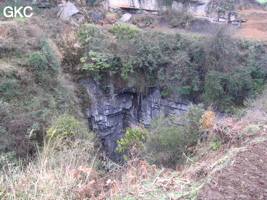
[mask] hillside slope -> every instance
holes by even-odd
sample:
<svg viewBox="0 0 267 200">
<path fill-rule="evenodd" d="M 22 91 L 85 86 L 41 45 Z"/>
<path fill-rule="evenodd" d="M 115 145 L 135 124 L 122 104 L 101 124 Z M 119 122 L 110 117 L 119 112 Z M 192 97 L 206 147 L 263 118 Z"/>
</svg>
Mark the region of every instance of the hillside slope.
<svg viewBox="0 0 267 200">
<path fill-rule="evenodd" d="M 267 147 L 266 136 L 262 137 L 258 137 L 243 147 L 236 149 L 237 153 L 233 157 L 229 157 L 229 160 L 225 160 L 225 166 L 214 173 L 208 182 L 204 184 L 203 188 L 199 191 L 198 195 L 198 199 L 204 200 L 221 199 L 266 199 L 267 197 L 267 153 L 266 151 Z"/>
<path fill-rule="evenodd" d="M 87 59 L 81 55 L 77 35 L 78 29 L 59 21 L 50 13 L 44 13 L 31 21 L 15 22 L 6 22 L 0 26 L 0 137 L 0 166 L 4 169 L 0 173 L 0 199 L 43 199 L 47 200 L 60 199 L 153 199 L 201 199 L 258 199 L 262 200 L 267 198 L 267 110 L 265 93 L 246 109 L 240 111 L 242 115 L 226 119 L 214 119 L 208 128 L 201 133 L 207 137 L 199 140 L 197 146 L 187 146 L 180 153 L 185 161 L 182 165 L 177 165 L 175 170 L 150 164 L 139 157 L 131 159 L 123 166 L 119 166 L 109 161 L 105 162 L 92 148 L 92 142 L 86 138 L 74 139 L 81 128 L 87 131 L 87 127 L 82 126 L 81 101 L 90 102 L 84 91 L 77 91 L 77 80 L 81 77 L 87 77 L 89 73 L 82 69 L 81 60 Z M 134 55 L 133 66 L 142 72 L 133 75 L 140 82 L 145 78 L 139 74 L 152 74 L 155 72 L 145 73 L 153 64 L 145 62 L 158 52 L 164 49 L 163 65 L 154 64 L 159 70 L 169 69 L 166 73 L 170 78 L 162 76 L 163 80 L 175 79 L 172 75 L 185 67 L 181 73 L 185 86 L 180 92 L 188 93 L 188 85 L 199 79 L 185 79 L 201 71 L 204 64 L 192 71 L 198 62 L 198 55 L 210 48 L 201 50 L 202 36 L 191 40 L 185 29 L 180 35 L 156 33 L 161 27 L 150 28 L 146 31 L 138 33 L 139 29 L 132 29 L 125 26 L 119 27 L 84 24 L 84 42 L 95 39 L 95 43 L 88 43 L 88 49 L 84 49 L 84 55 L 88 56 L 89 67 L 96 67 L 92 74 L 97 74 L 100 65 L 105 73 L 113 69 L 112 77 L 119 79 L 120 69 L 128 70 L 129 65 L 118 65 L 122 58 L 129 58 L 129 64 Z M 248 81 L 240 92 L 231 92 L 239 95 L 228 99 L 235 99 L 247 91 L 246 84 L 251 85 L 253 91 L 262 91 L 266 75 L 266 55 L 260 45 L 243 42 L 242 64 L 248 63 L 247 69 L 255 67 L 253 83 Z M 237 36 L 263 40 L 266 33 L 266 11 L 242 11 L 248 18 L 248 22 L 242 25 L 236 32 Z M 206 95 L 214 94 L 215 89 L 222 88 L 219 92 L 229 92 L 225 85 L 230 82 L 229 90 L 238 86 L 244 76 L 239 71 L 231 72 L 225 75 L 218 73 L 213 76 L 216 84 L 211 82 L 210 86 L 219 86 Z M 61 138 L 53 144 L 43 140 L 45 134 L 52 137 L 61 128 Z M 218 59 L 224 66 L 232 51 L 224 51 L 224 45 L 217 54 L 226 56 Z M 15 162 L 17 157 L 16 153 L 27 158 L 26 166 L 21 166 Z M 108 56 L 113 52 L 116 57 L 123 55 L 120 59 L 112 59 L 112 66 L 107 66 Z M 179 29 L 170 29 L 166 27 L 165 33 L 177 33 Z M 234 74 L 235 79 L 231 79 L 221 87 L 221 83 Z M 249 52 L 258 46 L 259 54 Z M 175 62 L 172 69 L 167 65 L 170 60 Z M 168 91 L 163 91 L 162 98 L 168 98 Z M 28 159 L 29 152 L 36 156 L 33 160 Z M 88 54 L 93 47 L 98 54 Z M 38 141 L 43 148 L 36 148 Z M 191 65 L 186 65 L 193 60 L 197 61 Z M 139 47 L 148 47 L 141 52 Z M 197 121 L 197 130 L 202 125 Z M 77 122 L 74 117 L 69 117 L 65 114 L 76 116 Z M 101 46 L 106 51 L 98 51 Z M 177 81 L 169 84 L 177 86 Z M 214 48 L 221 43 L 219 39 Z M 158 40 L 159 46 L 153 46 Z M 215 56 L 211 51 L 210 58 Z M 73 129 L 70 123 L 76 124 Z M 138 47 L 132 48 L 138 42 Z M 50 14 L 50 18 L 43 17 Z M 228 39 L 225 35 L 221 39 Z M 107 44 L 111 48 L 106 50 Z M 217 74 L 222 75 L 219 80 Z M 259 18 L 262 23 L 258 25 Z M 108 30 L 112 28 L 113 34 Z M 102 83 L 104 89 L 108 88 Z M 137 54 L 132 54 L 135 49 Z M 138 64 L 138 58 L 142 58 Z M 171 134 L 170 140 L 174 140 Z M 91 64 L 96 61 L 96 65 Z"/>
<path fill-rule="evenodd" d="M 161 168 L 157 169 L 157 173 L 153 173 L 153 167 L 142 161 L 136 165 L 130 164 L 127 171 L 122 177 L 122 181 L 115 180 L 118 190 L 114 193 L 110 193 L 118 199 L 170 199 L 177 200 L 192 199 L 205 200 L 236 199 L 249 200 L 254 199 L 263 200 L 267 198 L 267 132 L 266 117 L 265 94 L 257 99 L 250 107 L 243 110 L 246 114 L 239 120 L 231 118 L 219 120 L 214 124 L 209 133 L 209 139 L 205 142 L 199 143 L 196 149 L 196 157 L 192 159 L 187 157 L 187 163 L 184 167 L 180 165 L 174 170 Z M 211 139 L 219 135 L 227 142 L 220 145 Z M 137 179 L 133 183 L 133 176 Z"/>
</svg>

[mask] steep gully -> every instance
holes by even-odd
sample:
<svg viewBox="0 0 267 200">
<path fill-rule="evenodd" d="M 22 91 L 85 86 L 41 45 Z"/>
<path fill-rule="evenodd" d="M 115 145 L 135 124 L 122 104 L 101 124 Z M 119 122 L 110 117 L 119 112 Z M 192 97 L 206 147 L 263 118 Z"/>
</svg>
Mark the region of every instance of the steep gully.
<svg viewBox="0 0 267 200">
<path fill-rule="evenodd" d="M 97 133 L 103 144 L 106 149 L 107 154 L 109 158 L 116 162 L 120 162 L 121 156 L 117 153 L 115 151 L 117 145 L 116 141 L 122 138 L 125 130 L 129 126 L 136 123 L 148 126 L 151 119 L 155 118 L 158 112 L 162 110 L 165 116 L 169 115 L 170 113 L 179 114 L 187 110 L 187 102 L 179 100 L 176 101 L 168 99 L 163 99 L 160 94 L 161 89 L 159 85 L 146 87 L 146 91 L 145 94 L 141 94 L 135 87 L 127 87 L 117 90 L 112 84 L 104 90 L 93 80 L 89 79 L 82 79 L 79 83 L 85 87 L 91 102 L 91 106 L 85 109 L 85 116 L 88 120 L 90 129 Z"/>
</svg>

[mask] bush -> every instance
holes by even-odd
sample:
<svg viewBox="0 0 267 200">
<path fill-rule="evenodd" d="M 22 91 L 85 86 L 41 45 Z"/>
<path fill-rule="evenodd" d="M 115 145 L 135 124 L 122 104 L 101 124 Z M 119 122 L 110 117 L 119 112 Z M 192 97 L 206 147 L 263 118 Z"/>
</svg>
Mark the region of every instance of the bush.
<svg viewBox="0 0 267 200">
<path fill-rule="evenodd" d="M 173 121 L 178 119 L 173 116 L 165 118 L 161 115 L 156 119 L 151 122 L 151 128 L 149 132 L 148 138 L 145 144 L 146 148 L 146 158 L 150 162 L 158 165 L 162 165 L 168 167 L 174 167 L 178 163 L 182 163 L 183 159 L 182 155 L 185 150 L 183 142 L 181 139 L 183 137 L 183 133 L 181 128 L 178 124 L 174 124 Z"/>
<path fill-rule="evenodd" d="M 212 104 L 218 108 L 218 109 L 223 110 L 228 108 L 232 105 L 242 105 L 246 97 L 248 97 L 252 89 L 252 79 L 250 75 L 250 71 L 245 68 L 241 66 L 231 73 L 223 73 L 214 71 L 210 71 L 207 75 L 205 82 L 203 97 L 204 101 L 209 104 Z"/>
<path fill-rule="evenodd" d="M 169 21 L 171 26 L 172 27 L 176 27 L 180 26 L 184 28 L 194 19 L 193 15 L 191 13 L 184 11 L 178 11 L 170 9 L 167 10 L 162 13 L 165 14 L 165 19 Z"/>
<path fill-rule="evenodd" d="M 136 127 L 132 128 L 126 128 L 126 132 L 124 138 L 123 138 L 118 141 L 117 140 L 118 147 L 117 145 L 116 151 L 121 152 L 125 151 L 126 150 L 130 150 L 133 148 L 140 149 L 138 150 L 143 149 L 143 143 L 146 139 L 146 129 L 145 129 L 142 127 Z"/>
<path fill-rule="evenodd" d="M 55 83 L 60 70 L 60 63 L 59 61 L 54 54 L 54 53 L 51 47 L 48 43 L 45 38 L 41 38 L 39 42 L 40 42 L 41 50 L 40 52 L 35 52 L 31 54 L 28 55 L 28 61 L 29 71 L 30 71 L 34 74 L 35 82 L 38 84 L 42 84 L 47 85 L 47 83 L 49 83 L 53 85 L 57 84 Z"/>
<path fill-rule="evenodd" d="M 204 47 L 204 53 L 202 59 L 203 66 L 204 66 L 207 71 L 213 70 L 221 72 L 226 72 L 233 71 L 238 65 L 238 61 L 237 57 L 238 53 L 237 42 L 228 35 L 226 33 L 224 29 L 220 29 L 216 34 L 210 37 L 209 36 L 203 45 Z"/>
<path fill-rule="evenodd" d="M 151 26 L 151 24 L 152 26 L 154 22 L 154 18 L 149 16 L 141 16 L 139 17 L 135 17 L 132 22 L 132 24 L 134 24 L 140 28 L 147 27 Z"/>
<path fill-rule="evenodd" d="M 108 76 L 108 75 L 117 73 L 126 80 L 129 74 L 133 73 L 145 75 L 149 78 L 155 77 L 158 68 L 162 60 L 162 53 L 159 44 L 159 34 L 146 34 L 129 28 L 121 27 L 114 27 L 109 31 L 116 36 L 116 40 L 109 38 L 98 33 L 98 30 L 92 28 L 88 30 L 81 29 L 80 34 L 80 42 L 83 46 L 82 50 L 84 57 L 80 58 L 83 63 L 83 68 L 90 72 L 91 76 L 96 76 L 100 78 Z M 152 39 L 147 40 L 148 37 Z"/>
<path fill-rule="evenodd" d="M 118 39 L 122 39 L 126 40 L 136 38 L 139 31 L 136 30 L 132 28 L 128 27 L 120 27 L 116 26 L 118 27 L 114 27 L 110 29 L 109 28 L 109 32 L 115 35 Z"/>
<path fill-rule="evenodd" d="M 115 70 L 114 68 L 117 68 L 113 65 L 113 61 L 117 58 L 113 58 L 113 55 L 106 53 L 106 54 L 94 52 L 95 51 L 89 51 L 88 56 L 90 57 L 82 57 L 81 60 L 82 63 L 85 63 L 82 68 L 84 70 L 94 73 L 94 79 L 97 80 L 101 78 L 103 74 L 103 73 L 107 73 L 111 75 L 117 72 Z M 88 59 L 90 63 L 86 63 L 84 62 L 88 62 Z"/>
<path fill-rule="evenodd" d="M 93 135 L 90 133 L 89 132 L 87 127 L 81 122 L 76 119 L 75 118 L 75 117 L 68 115 L 65 114 L 65 115 L 60 116 L 56 119 L 54 121 L 51 126 L 47 131 L 47 136 L 53 140 L 74 140 L 78 138 L 90 138 L 90 136 L 92 140 Z"/>
<path fill-rule="evenodd" d="M 169 167 L 173 167 L 184 162 L 184 155 L 189 153 L 187 149 L 197 144 L 197 142 L 200 136 L 200 123 L 199 121 L 204 111 L 201 105 L 200 106 L 196 106 L 190 105 L 187 111 L 184 115 L 180 116 L 173 116 L 165 117 L 161 114 L 156 119 L 151 121 L 151 127 L 148 132 L 147 141 L 145 142 L 146 152 L 146 159 L 149 161 L 158 165 L 161 165 Z"/>
</svg>

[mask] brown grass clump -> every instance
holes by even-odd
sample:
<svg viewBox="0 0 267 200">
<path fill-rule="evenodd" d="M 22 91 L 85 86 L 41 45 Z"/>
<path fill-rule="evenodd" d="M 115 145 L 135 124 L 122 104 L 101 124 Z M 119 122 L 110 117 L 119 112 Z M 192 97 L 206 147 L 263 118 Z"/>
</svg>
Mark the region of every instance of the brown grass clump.
<svg viewBox="0 0 267 200">
<path fill-rule="evenodd" d="M 91 184 L 97 180 L 97 174 L 90 166 L 92 166 L 94 161 L 88 163 L 88 157 L 90 157 L 87 152 L 89 147 L 91 146 L 91 141 L 85 141 L 82 143 L 79 141 L 73 143 L 72 147 L 64 148 L 60 150 L 59 149 L 58 145 L 63 144 L 59 142 L 54 143 L 49 140 L 38 154 L 37 158 L 29 163 L 25 168 L 14 165 L 8 165 L 4 166 L 0 174 L 1 195 L 1 199 L 33 199 L 54 200 L 77 199 L 77 190 L 82 190 L 84 187 L 78 185 L 87 185 Z M 84 152 L 82 150 L 84 146 Z M 71 170 L 73 169 L 79 169 L 77 170 Z M 86 194 L 90 191 L 88 190 Z"/>
</svg>

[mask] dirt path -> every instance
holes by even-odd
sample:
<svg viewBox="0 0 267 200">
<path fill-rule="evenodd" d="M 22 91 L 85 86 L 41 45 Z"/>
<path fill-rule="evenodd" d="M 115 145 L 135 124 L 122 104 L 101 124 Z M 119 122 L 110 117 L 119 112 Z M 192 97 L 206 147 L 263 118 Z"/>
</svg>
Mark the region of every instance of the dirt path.
<svg viewBox="0 0 267 200">
<path fill-rule="evenodd" d="M 263 141 L 255 142 L 247 146 L 244 150 L 237 153 L 235 157 L 231 160 L 227 166 L 222 169 L 217 171 L 213 176 L 211 181 L 205 184 L 198 194 L 198 200 L 215 200 L 219 199 L 246 200 L 267 200 L 267 143 L 266 139 Z"/>
</svg>

